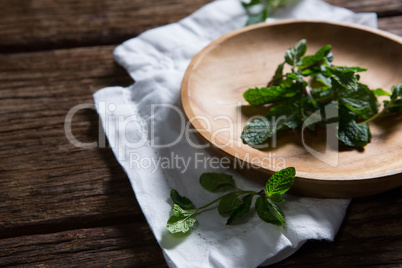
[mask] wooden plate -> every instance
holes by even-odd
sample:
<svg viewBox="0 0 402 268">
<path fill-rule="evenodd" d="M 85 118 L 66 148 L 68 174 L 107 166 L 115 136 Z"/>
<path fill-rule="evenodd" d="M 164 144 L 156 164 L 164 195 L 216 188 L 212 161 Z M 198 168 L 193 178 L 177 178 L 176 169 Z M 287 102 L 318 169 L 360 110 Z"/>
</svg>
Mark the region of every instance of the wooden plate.
<svg viewBox="0 0 402 268">
<path fill-rule="evenodd" d="M 301 129 L 294 132 L 281 132 L 276 139 L 276 144 L 269 144 L 270 148 L 263 150 L 255 149 L 242 142 L 240 135 L 245 124 L 253 115 L 264 114 L 268 107 L 250 107 L 242 96 L 243 92 L 251 87 L 266 85 L 272 76 L 278 64 L 282 62 L 286 50 L 303 38 L 307 39 L 308 47 L 307 54 L 312 54 L 325 44 L 332 44 L 335 65 L 357 66 L 368 68 L 367 72 L 361 74 L 361 82 L 366 84 L 371 88 L 382 88 L 388 91 L 391 86 L 402 82 L 402 38 L 379 30 L 353 25 L 319 21 L 289 20 L 266 24 L 261 24 L 243 28 L 217 39 L 195 56 L 187 69 L 182 83 L 181 100 L 187 117 L 203 139 L 224 156 L 230 157 L 236 167 L 247 171 L 249 178 L 264 183 L 271 173 L 287 166 L 296 167 L 297 177 L 292 190 L 298 194 L 319 197 L 354 197 L 375 194 L 398 187 L 402 185 L 402 116 L 396 116 L 370 123 L 373 138 L 363 151 L 342 148 L 331 152 L 337 154 L 338 164 L 329 164 L 308 152 L 302 142 Z M 325 130 L 314 132 L 303 131 L 305 144 L 322 153 L 329 153 L 332 149 L 326 150 Z M 246 164 L 253 164 L 255 168 L 245 169 Z"/>
</svg>

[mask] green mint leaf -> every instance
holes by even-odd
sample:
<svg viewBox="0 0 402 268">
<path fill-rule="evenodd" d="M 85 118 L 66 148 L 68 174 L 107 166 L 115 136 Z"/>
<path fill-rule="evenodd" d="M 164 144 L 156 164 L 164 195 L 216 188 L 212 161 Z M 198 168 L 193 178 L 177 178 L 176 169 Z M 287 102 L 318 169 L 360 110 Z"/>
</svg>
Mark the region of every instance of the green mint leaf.
<svg viewBox="0 0 402 268">
<path fill-rule="evenodd" d="M 282 63 L 278 65 L 274 75 L 272 79 L 278 79 L 282 77 L 283 75 L 283 70 L 285 62 Z"/>
<path fill-rule="evenodd" d="M 402 83 L 401 83 L 397 85 L 392 87 L 391 90 L 392 93 L 391 98 L 395 98 L 398 97 L 402 98 Z"/>
<path fill-rule="evenodd" d="M 316 81 L 320 83 L 327 88 L 330 87 L 331 87 L 332 83 L 331 85 L 331 80 L 330 78 L 323 75 L 323 74 L 320 73 L 318 74 L 314 77 Z"/>
<path fill-rule="evenodd" d="M 326 45 L 319 50 L 313 55 L 308 55 L 302 58 L 300 66 L 298 66 L 299 70 L 301 69 L 308 68 L 308 67 L 319 63 L 321 64 L 325 62 L 325 57 L 329 54 L 332 47 L 330 46 L 332 45 Z"/>
<path fill-rule="evenodd" d="M 273 174 L 269 180 L 267 182 L 265 188 L 265 192 L 268 197 L 270 197 L 274 194 L 283 194 L 289 190 L 292 185 L 293 184 L 296 172 L 294 167 L 290 167 L 283 169 Z"/>
<path fill-rule="evenodd" d="M 316 112 L 319 109 L 314 100 L 308 97 L 303 97 L 301 100 L 301 112 L 304 124 L 306 125 L 308 129 L 313 130 L 315 130 L 315 128 L 318 122 L 321 121 L 321 114 L 317 115 Z M 313 118 L 316 118 L 317 116 L 317 120 L 313 120 Z M 315 122 L 313 123 L 308 123 L 310 122 Z"/>
<path fill-rule="evenodd" d="M 282 224 L 280 220 L 274 215 L 272 213 L 270 210 L 270 206 L 267 199 L 262 197 L 258 197 L 256 200 L 255 205 L 255 209 L 257 213 L 258 216 L 264 221 L 271 224 L 280 225 Z"/>
<path fill-rule="evenodd" d="M 185 233 L 189 231 L 194 225 L 196 221 L 197 221 L 195 217 L 191 215 L 172 215 L 167 222 L 167 226 L 168 231 L 174 234 L 175 233 Z"/>
<path fill-rule="evenodd" d="M 336 66 L 336 69 L 343 72 L 363 72 L 367 71 L 367 69 L 359 67 L 354 67 L 340 66 Z"/>
<path fill-rule="evenodd" d="M 345 90 L 340 92 L 338 97 L 340 102 L 347 108 L 364 119 L 368 119 L 377 113 L 378 111 L 379 104 L 376 97 L 372 91 L 368 87 L 364 85 L 359 83 L 357 91 Z"/>
<path fill-rule="evenodd" d="M 181 208 L 186 209 L 190 209 L 192 206 L 192 201 L 186 197 L 185 196 L 181 196 L 175 189 L 171 189 L 170 196 L 172 200 L 175 204 L 178 204 Z"/>
<path fill-rule="evenodd" d="M 329 62 L 329 63 L 333 61 L 334 59 L 332 52 L 329 52 L 325 58 L 326 58 L 327 62 Z"/>
<path fill-rule="evenodd" d="M 290 91 L 289 93 L 289 89 L 281 87 L 274 86 L 268 87 L 270 88 L 264 87 L 259 88 L 257 87 L 248 89 L 248 90 L 244 92 L 243 96 L 246 101 L 251 105 L 256 106 L 262 105 L 275 102 L 281 101 L 291 97 L 295 96 L 297 92 L 295 91 Z"/>
<path fill-rule="evenodd" d="M 402 112 L 402 99 L 396 99 L 393 103 L 389 108 L 387 112 L 389 113 L 387 114 L 391 114 L 398 113 Z M 390 101 L 384 101 L 384 106 L 387 106 L 389 102 Z"/>
<path fill-rule="evenodd" d="M 288 49 L 285 53 L 285 62 L 290 65 L 292 66 L 296 66 L 300 64 L 301 57 L 304 55 L 307 49 L 306 39 L 302 39 L 292 48 Z"/>
<path fill-rule="evenodd" d="M 253 196 L 253 194 L 248 194 L 242 198 L 242 202 L 239 206 L 235 208 L 228 219 L 226 224 L 228 225 L 232 224 L 237 220 L 242 217 L 250 211 L 250 207 L 252 202 Z"/>
<path fill-rule="evenodd" d="M 300 110 L 297 103 L 297 107 L 294 103 L 286 103 L 275 108 L 279 109 L 277 110 L 282 109 L 282 114 L 282 116 L 277 116 L 276 114 L 275 118 L 282 118 L 283 122 L 283 124 L 287 127 L 291 129 L 294 129 L 298 127 L 302 123 Z M 286 111 L 283 110 L 284 109 L 286 109 Z"/>
<path fill-rule="evenodd" d="M 262 144 L 268 140 L 278 129 L 277 127 L 276 129 L 275 124 L 274 124 L 267 119 L 263 117 L 261 118 L 257 118 L 248 123 L 247 123 L 242 132 L 241 137 L 243 141 L 251 146 L 254 146 Z"/>
<path fill-rule="evenodd" d="M 284 229 L 285 229 L 286 223 L 285 216 L 282 210 L 274 203 L 269 199 L 267 199 L 268 203 L 268 204 L 273 210 L 277 218 L 280 222 Z"/>
<path fill-rule="evenodd" d="M 233 192 L 232 193 L 226 194 L 220 201 L 218 207 L 218 211 L 220 215 L 224 215 L 232 213 L 234 209 L 238 207 L 242 202 L 241 200 L 237 198 L 237 194 Z"/>
<path fill-rule="evenodd" d="M 249 17 L 246 25 L 249 25 L 261 22 L 264 22 L 269 15 L 272 9 L 273 9 L 290 0 L 251 0 L 250 2 L 246 3 L 247 2 L 242 2 L 243 7 L 245 8 L 247 13 Z M 250 12 L 253 10 L 249 10 L 253 7 L 257 7 L 255 6 L 259 6 L 261 9 L 256 13 Z"/>
<path fill-rule="evenodd" d="M 340 111 L 340 118 L 337 135 L 338 139 L 346 145 L 358 148 L 362 148 L 370 142 L 372 137 L 370 130 L 367 124 L 363 123 L 359 124 L 355 121 L 353 113 L 349 112 L 345 112 L 343 108 Z"/>
<path fill-rule="evenodd" d="M 300 80 L 301 78 L 301 76 L 295 73 L 286 73 L 286 77 L 294 80 Z"/>
<path fill-rule="evenodd" d="M 263 12 L 255 14 L 250 14 L 246 23 L 246 27 L 247 26 L 263 22 L 267 19 L 268 15 L 267 17 L 266 12 L 263 11 Z"/>
<path fill-rule="evenodd" d="M 194 214 L 196 210 L 192 209 L 184 209 L 177 204 L 174 204 L 172 208 L 172 210 L 174 214 L 174 215 L 179 216 L 187 216 L 192 215 Z"/>
<path fill-rule="evenodd" d="M 271 200 L 276 203 L 281 203 L 285 201 L 281 194 L 277 193 L 272 194 L 269 198 Z"/>
<path fill-rule="evenodd" d="M 301 124 L 301 115 L 299 109 L 293 105 L 295 103 L 284 103 L 271 108 L 268 112 L 265 118 L 259 118 L 255 119 L 247 124 L 244 128 L 241 137 L 244 142 L 252 146 L 263 144 L 265 142 L 270 138 L 279 130 L 285 127 L 291 128 L 293 129 L 297 127 Z"/>
<path fill-rule="evenodd" d="M 335 67 L 337 66 L 333 66 L 331 67 L 327 67 L 327 70 L 329 70 L 331 74 L 331 78 L 332 78 L 342 87 L 348 90 L 352 90 L 357 91 L 358 89 L 357 79 L 353 70 L 351 69 L 347 69 L 345 70 L 341 68 Z"/>
<path fill-rule="evenodd" d="M 261 4 L 261 0 L 251 0 L 251 1 L 247 3 L 242 1 L 241 3 L 244 7 L 248 7 Z"/>
<path fill-rule="evenodd" d="M 391 96 L 391 93 L 390 93 L 386 91 L 381 88 L 377 88 L 377 89 L 371 91 L 377 96 Z"/>
<path fill-rule="evenodd" d="M 202 187 L 211 192 L 213 192 L 222 187 L 227 186 L 235 186 L 235 184 L 232 176 L 227 174 L 221 173 L 203 173 L 200 178 L 200 183 Z"/>
</svg>

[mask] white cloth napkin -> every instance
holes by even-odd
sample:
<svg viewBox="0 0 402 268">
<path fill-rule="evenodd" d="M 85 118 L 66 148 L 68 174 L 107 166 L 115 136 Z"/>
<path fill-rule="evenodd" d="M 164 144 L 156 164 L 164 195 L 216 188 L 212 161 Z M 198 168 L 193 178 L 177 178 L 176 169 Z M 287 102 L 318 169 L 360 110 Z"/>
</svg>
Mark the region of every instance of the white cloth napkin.
<svg viewBox="0 0 402 268">
<path fill-rule="evenodd" d="M 247 221 L 231 226 L 225 226 L 226 219 L 218 215 L 215 208 L 197 216 L 198 222 L 196 227 L 189 235 L 178 237 L 171 235 L 166 229 L 166 222 L 170 215 L 172 203 L 169 197 L 171 186 L 193 201 L 197 208 L 220 196 L 202 189 L 198 181 L 203 172 L 225 172 L 233 175 L 238 186 L 244 189 L 259 190 L 263 187 L 254 183 L 232 170 L 214 169 L 211 160 L 218 157 L 204 149 L 197 149 L 188 143 L 197 141 L 193 133 L 188 134 L 189 141 L 182 131 L 185 123 L 181 110 L 180 95 L 180 86 L 183 75 L 192 57 L 213 40 L 229 32 L 244 26 L 246 19 L 245 11 L 238 0 L 222 0 L 212 2 L 179 22 L 147 31 L 117 47 L 114 53 L 116 61 L 124 67 L 136 82 L 128 88 L 116 87 L 103 88 L 94 94 L 95 104 L 110 144 L 116 157 L 128 175 L 137 199 L 150 226 L 165 255 L 169 267 L 255 267 L 262 264 L 267 265 L 280 261 L 294 252 L 308 239 L 320 239 L 333 240 L 336 233 L 344 217 L 349 200 L 316 199 L 287 195 L 287 201 L 282 206 L 287 218 L 287 229 L 262 222 L 254 213 Z M 305 0 L 293 3 L 276 11 L 270 19 L 297 18 L 313 18 L 358 23 L 376 27 L 376 14 L 356 14 L 345 9 L 331 6 L 319 0 Z M 163 148 L 157 145 L 168 145 Z"/>
</svg>

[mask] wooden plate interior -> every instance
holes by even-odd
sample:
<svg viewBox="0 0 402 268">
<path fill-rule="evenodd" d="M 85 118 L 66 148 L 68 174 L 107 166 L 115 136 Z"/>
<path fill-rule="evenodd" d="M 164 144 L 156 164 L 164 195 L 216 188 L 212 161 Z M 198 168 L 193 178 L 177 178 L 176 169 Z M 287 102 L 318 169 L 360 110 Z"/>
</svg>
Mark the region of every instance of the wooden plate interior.
<svg viewBox="0 0 402 268">
<path fill-rule="evenodd" d="M 294 192 L 312 196 L 329 197 L 347 197 L 373 194 L 401 186 L 402 179 L 399 175 L 402 171 L 402 116 L 397 116 L 380 120 L 370 125 L 373 137 L 371 143 L 367 145 L 363 151 L 342 148 L 339 152 L 339 163 L 335 166 L 331 166 L 310 154 L 302 144 L 300 129 L 293 132 L 286 131 L 278 135 L 275 144 L 271 142 L 267 150 L 259 150 L 242 143 L 240 135 L 245 124 L 252 116 L 266 113 L 267 107 L 250 107 L 241 95 L 250 87 L 263 86 L 270 80 L 278 64 L 282 62 L 286 49 L 292 46 L 302 38 L 308 39 L 308 54 L 312 54 L 325 44 L 331 44 L 335 65 L 357 66 L 368 68 L 367 72 L 361 74 L 361 82 L 366 84 L 371 88 L 382 88 L 388 91 L 391 86 L 402 82 L 402 42 L 400 37 L 377 30 L 344 24 L 312 21 L 292 21 L 263 24 L 245 28 L 229 34 L 213 42 L 194 58 L 188 68 L 183 80 L 181 98 L 186 115 L 202 137 L 222 154 L 259 166 L 262 173 L 271 173 L 287 166 L 294 166 L 298 172 Z M 325 152 L 326 144 L 324 131 L 319 131 L 312 133 L 305 132 L 305 143 L 320 152 Z M 255 179 L 259 179 L 259 175 L 251 175 Z"/>
</svg>

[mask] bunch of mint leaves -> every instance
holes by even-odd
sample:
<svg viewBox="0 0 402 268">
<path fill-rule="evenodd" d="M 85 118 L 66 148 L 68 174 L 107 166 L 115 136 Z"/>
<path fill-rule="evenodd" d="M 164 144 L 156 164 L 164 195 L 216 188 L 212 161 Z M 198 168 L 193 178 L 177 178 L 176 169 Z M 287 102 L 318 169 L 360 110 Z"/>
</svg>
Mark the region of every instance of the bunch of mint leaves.
<svg viewBox="0 0 402 268">
<path fill-rule="evenodd" d="M 270 16 L 273 10 L 274 10 L 285 3 L 289 1 L 290 0 L 251 0 L 246 2 L 242 0 L 242 4 L 246 11 L 248 16 L 248 21 L 247 19 L 246 25 L 250 25 L 258 23 L 263 22 Z"/>
<path fill-rule="evenodd" d="M 359 82 L 360 77 L 358 73 L 367 70 L 359 67 L 336 66 L 332 64 L 333 58 L 330 45 L 325 45 L 314 54 L 305 56 L 307 48 L 306 40 L 302 39 L 294 47 L 287 50 L 283 62 L 278 66 L 272 79 L 265 87 L 257 87 L 248 89 L 243 95 L 246 101 L 253 106 L 258 106 L 268 104 L 272 105 L 265 117 L 256 118 L 246 124 L 241 135 L 243 142 L 255 147 L 263 145 L 280 129 L 294 129 L 305 123 L 307 119 L 318 111 L 323 114 L 327 105 L 332 105 L 337 108 L 338 115 L 335 119 L 327 120 L 322 118 L 313 124 L 305 124 L 308 129 L 315 130 L 316 126 L 326 127 L 328 123 L 338 122 L 337 139 L 344 145 L 357 148 L 362 148 L 370 142 L 372 137 L 368 123 L 380 117 L 402 112 L 402 83 L 392 87 L 390 93 L 380 88 L 371 91 L 368 86 Z M 386 96 L 390 98 L 384 101 L 384 108 L 379 112 L 379 103 L 376 96 Z M 284 73 L 285 64 L 290 66 L 291 72 Z"/>
<path fill-rule="evenodd" d="M 200 213 L 205 209 L 219 202 L 217 209 L 221 216 L 229 216 L 227 220 L 227 225 L 230 225 L 250 212 L 250 210 L 254 197 L 257 196 L 255 203 L 255 210 L 258 216 L 265 222 L 277 225 L 282 225 L 284 229 L 286 224 L 284 213 L 277 204 L 285 201 L 282 195 L 288 191 L 292 185 L 295 177 L 295 169 L 292 167 L 288 167 L 277 172 L 272 175 L 267 182 L 264 189 L 259 192 L 242 190 L 236 186 L 232 176 L 222 173 L 203 173 L 200 178 L 200 183 L 202 187 L 211 192 L 214 192 L 224 187 L 233 189 L 235 190 L 222 196 L 205 205 L 198 208 L 193 208 L 193 202 L 188 198 L 180 195 L 175 189 L 171 189 L 170 197 L 174 203 L 172 210 L 173 214 L 167 222 L 167 228 L 170 233 L 186 233 L 192 229 L 197 220 L 195 215 Z"/>
</svg>

